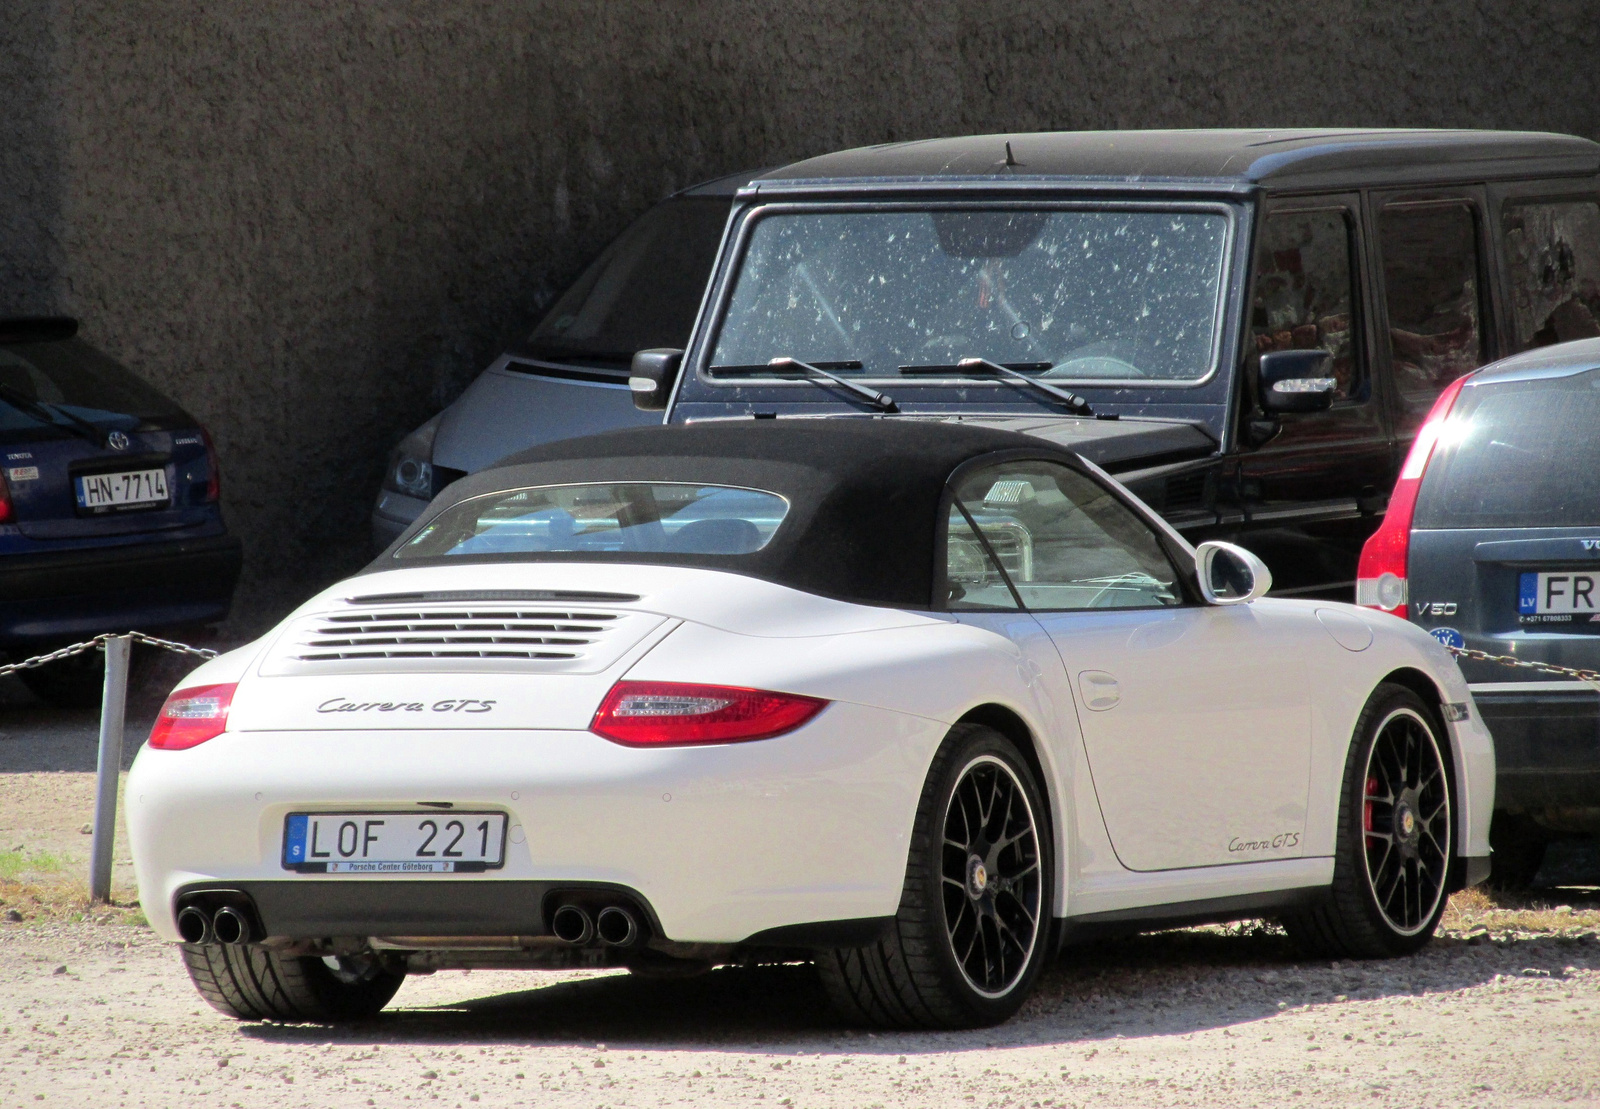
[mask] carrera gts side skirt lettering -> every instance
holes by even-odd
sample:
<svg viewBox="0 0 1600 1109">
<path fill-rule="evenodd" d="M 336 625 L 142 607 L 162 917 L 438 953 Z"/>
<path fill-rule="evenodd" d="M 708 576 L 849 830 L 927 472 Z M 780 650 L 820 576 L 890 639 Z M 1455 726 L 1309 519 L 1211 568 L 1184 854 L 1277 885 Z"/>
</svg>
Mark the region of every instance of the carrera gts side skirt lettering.
<svg viewBox="0 0 1600 1109">
<path fill-rule="evenodd" d="M 336 697 L 322 703 L 315 710 L 320 713 L 378 711 L 383 712 L 405 711 L 410 712 L 430 711 L 430 707 L 421 702 L 379 702 L 361 703 L 353 702 L 341 697 Z M 432 704 L 431 711 L 438 713 L 460 712 L 475 713 L 491 712 L 498 701 L 491 699 L 445 699 Z"/>
<path fill-rule="evenodd" d="M 1253 852 L 1291 848 L 1299 845 L 1301 833 L 1292 831 L 1278 834 L 1258 840 L 1249 840 L 1238 837 L 1232 838 L 1227 845 L 1229 853 Z"/>
</svg>

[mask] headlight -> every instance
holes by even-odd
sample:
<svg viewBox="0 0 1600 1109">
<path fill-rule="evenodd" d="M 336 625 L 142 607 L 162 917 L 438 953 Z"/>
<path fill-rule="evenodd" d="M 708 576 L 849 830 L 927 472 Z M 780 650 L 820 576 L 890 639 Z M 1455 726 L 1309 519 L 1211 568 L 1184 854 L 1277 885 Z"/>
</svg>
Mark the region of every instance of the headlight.
<svg viewBox="0 0 1600 1109">
<path fill-rule="evenodd" d="M 399 443 L 389 457 L 383 485 L 386 490 L 425 500 L 432 499 L 434 478 L 432 462 L 433 445 L 439 417 L 435 416 L 408 435 Z"/>
</svg>

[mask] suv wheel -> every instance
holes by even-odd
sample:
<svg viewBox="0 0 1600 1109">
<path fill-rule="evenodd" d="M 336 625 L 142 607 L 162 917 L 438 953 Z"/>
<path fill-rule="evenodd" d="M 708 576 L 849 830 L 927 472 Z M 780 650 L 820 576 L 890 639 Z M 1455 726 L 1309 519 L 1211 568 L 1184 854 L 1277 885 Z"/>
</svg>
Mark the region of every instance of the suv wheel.
<svg viewBox="0 0 1600 1109">
<path fill-rule="evenodd" d="M 1550 834 L 1527 815 L 1497 810 L 1492 815 L 1490 830 L 1491 869 L 1487 885 L 1501 891 L 1524 891 L 1531 886 L 1544 860 L 1550 839 Z"/>
</svg>

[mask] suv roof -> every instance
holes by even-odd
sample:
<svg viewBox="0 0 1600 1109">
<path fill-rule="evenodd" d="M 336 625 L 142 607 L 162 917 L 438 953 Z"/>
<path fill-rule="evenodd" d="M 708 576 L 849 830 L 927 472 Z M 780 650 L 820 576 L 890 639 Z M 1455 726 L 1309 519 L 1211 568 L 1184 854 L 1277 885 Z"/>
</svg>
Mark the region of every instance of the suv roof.
<svg viewBox="0 0 1600 1109">
<path fill-rule="evenodd" d="M 672 194 L 671 197 L 725 197 L 731 199 L 744 187 L 761 174 L 764 170 L 753 170 L 723 176 L 686 187 Z"/>
<path fill-rule="evenodd" d="M 1188 182 L 1232 186 L 1328 187 L 1510 177 L 1575 175 L 1600 173 L 1600 144 L 1578 137 L 1554 133 L 1469 130 L 1382 129 L 1214 129 L 1018 133 L 911 141 L 852 149 L 808 159 L 765 173 L 752 183 L 758 189 L 825 180 L 850 181 L 965 178 L 1021 181 L 1043 177 L 1088 179 L 1098 182 Z"/>
</svg>

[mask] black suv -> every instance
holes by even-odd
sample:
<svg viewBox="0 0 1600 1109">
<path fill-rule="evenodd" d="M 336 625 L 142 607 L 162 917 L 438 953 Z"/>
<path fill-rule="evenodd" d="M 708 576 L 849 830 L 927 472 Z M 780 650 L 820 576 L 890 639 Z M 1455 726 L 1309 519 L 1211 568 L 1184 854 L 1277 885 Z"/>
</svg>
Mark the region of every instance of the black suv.
<svg viewBox="0 0 1600 1109">
<path fill-rule="evenodd" d="M 1592 672 L 1600 668 L 1600 338 L 1529 351 L 1484 369 L 1446 388 L 1405 463 L 1386 520 L 1362 553 L 1358 591 L 1363 602 L 1415 621 L 1448 645 L 1477 649 L 1495 656 Z M 1600 683 L 1495 661 L 1461 659 L 1462 669 L 1495 742 L 1497 762 L 1496 810 L 1491 828 L 1494 884 L 1515 888 L 1532 881 L 1551 837 L 1600 831 Z M 1587 262 L 1548 303 L 1551 315 L 1583 319 L 1592 333 L 1600 333 L 1600 275 L 1591 253 L 1600 247 L 1600 224 L 1589 201 L 1587 220 L 1563 225 L 1563 235 L 1586 236 Z"/>
<path fill-rule="evenodd" d="M 1239 540 L 1265 558 L 1280 594 L 1350 599 L 1359 551 L 1382 517 L 1398 467 L 1425 415 L 1448 383 L 1491 360 L 1538 343 L 1592 334 L 1592 316 L 1555 306 L 1549 291 L 1596 271 L 1595 238 L 1572 231 L 1595 220 L 1600 145 L 1571 136 L 1493 131 L 1294 131 L 1054 132 L 907 142 L 830 154 L 763 174 L 738 193 L 710 289 L 687 349 L 640 352 L 629 380 L 641 408 L 668 408 L 668 421 L 858 415 L 967 420 L 1024 431 L 1075 449 L 1113 473 L 1191 538 Z"/>
</svg>

